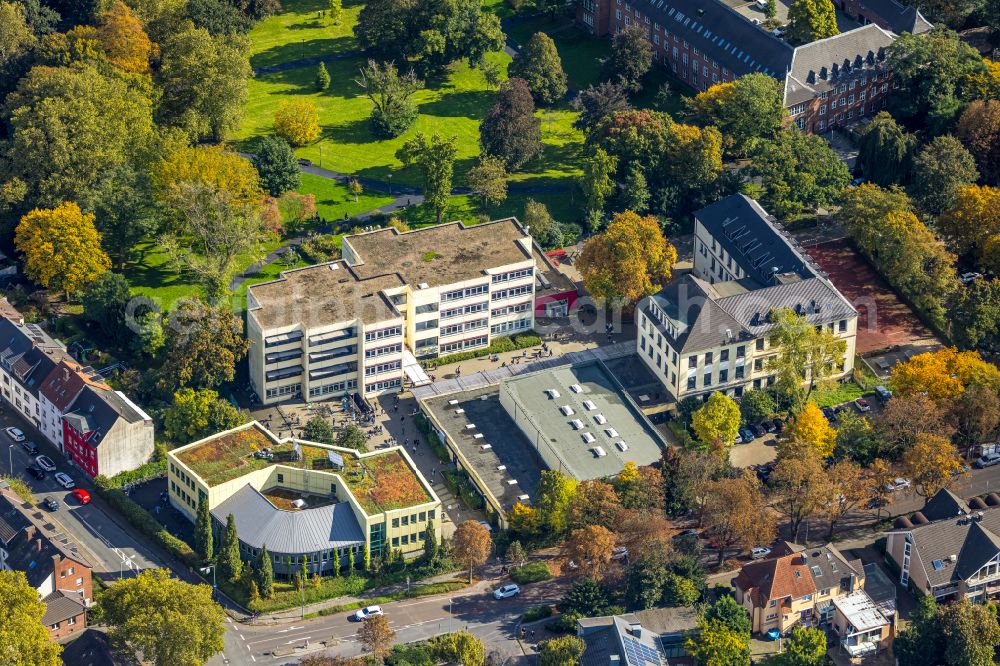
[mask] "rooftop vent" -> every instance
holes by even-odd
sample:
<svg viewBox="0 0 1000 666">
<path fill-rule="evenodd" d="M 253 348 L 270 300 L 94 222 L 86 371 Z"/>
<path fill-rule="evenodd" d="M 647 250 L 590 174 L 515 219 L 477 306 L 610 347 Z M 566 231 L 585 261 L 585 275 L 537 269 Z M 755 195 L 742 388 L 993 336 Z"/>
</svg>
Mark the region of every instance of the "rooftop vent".
<svg viewBox="0 0 1000 666">
<path fill-rule="evenodd" d="M 522 502 L 526 501 L 530 498 L 528 494 L 521 494 L 523 495 L 519 495 L 517 499 Z"/>
<path fill-rule="evenodd" d="M 495 468 L 499 471 L 503 471 L 507 469 L 506 465 L 500 465 Z"/>
<path fill-rule="evenodd" d="M 560 393 L 555 389 L 548 389 L 545 391 L 551 400 L 552 399 L 558 398 L 560 397 Z"/>
<path fill-rule="evenodd" d="M 584 442 L 588 444 L 593 443 L 596 439 L 592 433 L 588 432 L 582 433 L 582 438 Z"/>
<path fill-rule="evenodd" d="M 609 438 L 614 438 L 619 436 L 618 432 L 613 428 L 606 428 L 604 431 Z"/>
<path fill-rule="evenodd" d="M 506 481 L 507 485 L 515 485 L 518 483 L 516 479 L 510 479 Z"/>
<path fill-rule="evenodd" d="M 615 444 L 615 445 L 619 450 L 619 451 L 623 452 L 627 451 L 629 447 L 628 446 L 624 441 L 619 440 Z"/>
<path fill-rule="evenodd" d="M 582 421 L 578 419 L 573 419 L 575 420 L 570 421 L 570 425 L 575 429 L 577 430 L 581 429 L 585 426 L 584 425 Z"/>
<path fill-rule="evenodd" d="M 292 501 L 292 504 L 295 508 L 300 509 L 304 508 L 306 506 L 306 502 L 302 499 L 300 498 Z"/>
<path fill-rule="evenodd" d="M 477 433 L 473 435 L 474 439 L 482 439 L 484 438 L 484 434 L 482 433 Z"/>
<path fill-rule="evenodd" d="M 574 410 L 568 405 L 564 405 L 559 408 L 561 413 L 565 416 L 569 416 L 574 414 Z"/>
<path fill-rule="evenodd" d="M 487 451 L 485 450 L 489 450 L 493 447 L 489 444 L 483 444 L 480 446 L 481 450 Z"/>
<path fill-rule="evenodd" d="M 429 284 L 427 283 L 419 283 L 418 285 L 418 289 L 425 289 L 429 288 Z"/>
<path fill-rule="evenodd" d="M 596 407 L 595 403 L 589 400 L 585 400 L 583 401 L 583 405 L 587 411 L 596 409 Z"/>
<path fill-rule="evenodd" d="M 594 415 L 594 420 L 597 424 L 602 425 L 606 423 L 607 421 L 606 417 L 604 417 L 604 415 L 599 413 L 599 414 Z"/>
<path fill-rule="evenodd" d="M 466 413 L 465 412 L 465 410 L 460 408 L 458 409 L 456 409 L 454 413 L 458 415 Z"/>
<path fill-rule="evenodd" d="M 581 393 L 582 391 L 582 387 L 578 384 L 572 384 L 571 386 L 570 384 L 570 389 L 575 393 Z"/>
<path fill-rule="evenodd" d="M 459 404 L 459 401 L 456 399 L 451 399 L 453 400 L 449 400 L 448 403 L 451 407 L 452 406 Z"/>
<path fill-rule="evenodd" d="M 592 449 L 595 456 L 599 458 L 601 457 L 605 457 L 607 454 L 601 446 L 597 446 Z"/>
<path fill-rule="evenodd" d="M 476 426 L 474 423 L 470 423 L 465 426 L 466 431 L 467 430 L 471 430 L 476 428 Z"/>
</svg>

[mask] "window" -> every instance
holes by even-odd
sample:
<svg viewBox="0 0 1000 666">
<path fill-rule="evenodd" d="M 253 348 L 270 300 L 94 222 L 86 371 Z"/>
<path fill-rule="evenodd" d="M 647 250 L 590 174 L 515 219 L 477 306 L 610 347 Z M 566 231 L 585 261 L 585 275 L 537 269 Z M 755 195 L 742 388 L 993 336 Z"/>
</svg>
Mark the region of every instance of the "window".
<svg viewBox="0 0 1000 666">
<path fill-rule="evenodd" d="M 490 298 L 494 301 L 506 299 L 526 294 L 532 293 L 533 289 L 533 285 L 523 285 L 493 292 Z"/>
<path fill-rule="evenodd" d="M 729 351 L 728 349 L 724 349 L 720 351 L 720 362 L 728 361 L 729 359 Z"/>
<path fill-rule="evenodd" d="M 819 114 L 824 116 L 827 112 L 827 105 L 823 103 L 820 107 Z"/>
<path fill-rule="evenodd" d="M 415 314 L 419 315 L 438 311 L 438 303 L 431 303 L 418 306 L 415 309 Z"/>
<path fill-rule="evenodd" d="M 839 332 L 846 332 L 847 328 L 847 320 L 840 320 L 838 326 Z"/>
<path fill-rule="evenodd" d="M 712 363 L 713 361 L 713 352 L 706 352 L 705 355 L 705 364 L 707 365 Z"/>
<path fill-rule="evenodd" d="M 691 368 L 696 368 L 697 366 L 697 355 L 693 355 L 688 357 L 688 367 Z"/>
<path fill-rule="evenodd" d="M 399 336 L 402 334 L 402 330 L 401 326 L 393 326 L 387 328 L 371 331 L 365 333 L 365 340 L 369 342 L 381 339 Z"/>
<path fill-rule="evenodd" d="M 711 373 L 705 373 L 703 379 L 703 386 L 707 387 L 711 385 Z"/>
<path fill-rule="evenodd" d="M 402 348 L 401 342 L 394 344 L 365 350 L 365 358 L 373 358 L 386 355 L 400 352 Z"/>
<path fill-rule="evenodd" d="M 401 379 L 395 379 L 366 384 L 365 389 L 366 393 L 373 393 L 379 391 L 391 389 L 400 387 Z"/>
<path fill-rule="evenodd" d="M 441 297 L 441 302 L 446 302 L 487 293 L 489 289 L 488 285 L 484 284 L 444 293 Z"/>
<path fill-rule="evenodd" d="M 282 472 L 277 474 L 277 479 L 278 483 L 282 483 L 284 481 Z"/>
<path fill-rule="evenodd" d="M 514 280 L 529 277 L 533 275 L 533 268 L 527 268 L 494 275 L 491 278 L 491 282 L 495 284 Z"/>
<path fill-rule="evenodd" d="M 687 383 L 687 387 L 690 391 L 696 388 L 696 376 L 692 376 L 688 378 Z"/>
<path fill-rule="evenodd" d="M 401 361 L 398 360 L 385 363 L 378 364 L 371 366 L 367 366 L 365 369 L 365 376 L 372 376 L 398 370 L 401 368 Z"/>
<path fill-rule="evenodd" d="M 720 383 L 724 383 L 729 380 L 728 379 L 728 370 L 719 370 L 719 381 Z"/>
<path fill-rule="evenodd" d="M 737 358 L 743 358 L 745 357 L 746 347 L 745 345 L 740 345 L 742 346 L 738 346 L 736 350 L 736 354 Z"/>
<path fill-rule="evenodd" d="M 764 340 L 765 339 L 761 338 L 756 340 L 756 350 L 761 351 L 764 349 Z"/>
<path fill-rule="evenodd" d="M 484 301 L 442 311 L 440 319 L 448 319 L 467 314 L 471 314 L 485 311 L 489 306 L 488 301 Z"/>
</svg>

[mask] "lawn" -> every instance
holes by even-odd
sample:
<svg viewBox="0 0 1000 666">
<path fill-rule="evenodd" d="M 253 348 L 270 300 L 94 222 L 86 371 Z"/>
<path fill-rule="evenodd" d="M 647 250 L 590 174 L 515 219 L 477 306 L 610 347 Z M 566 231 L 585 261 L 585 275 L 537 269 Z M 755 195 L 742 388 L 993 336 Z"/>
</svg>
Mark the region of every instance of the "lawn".
<svg viewBox="0 0 1000 666">
<path fill-rule="evenodd" d="M 820 407 L 831 407 L 855 400 L 864 394 L 862 388 L 852 381 L 848 381 L 836 385 L 828 389 L 820 389 L 813 392 L 810 398 L 813 401 Z"/>
<path fill-rule="evenodd" d="M 343 14 L 338 26 L 329 17 L 318 17 L 319 10 L 329 10 L 329 0 L 282 0 L 283 11 L 257 24 L 249 34 L 251 42 L 251 64 L 254 69 L 271 66 L 294 60 L 342 54 L 357 49 L 353 29 L 363 4 L 357 0 L 348 0 L 343 3 Z"/>
<path fill-rule="evenodd" d="M 350 194 L 346 186 L 334 180 L 303 172 L 301 185 L 296 190 L 301 193 L 315 195 L 317 213 L 324 220 L 329 221 L 342 219 L 346 216 L 353 216 L 391 203 L 395 198 L 380 192 L 365 192 L 359 196 L 356 203 L 354 196 Z"/>
</svg>

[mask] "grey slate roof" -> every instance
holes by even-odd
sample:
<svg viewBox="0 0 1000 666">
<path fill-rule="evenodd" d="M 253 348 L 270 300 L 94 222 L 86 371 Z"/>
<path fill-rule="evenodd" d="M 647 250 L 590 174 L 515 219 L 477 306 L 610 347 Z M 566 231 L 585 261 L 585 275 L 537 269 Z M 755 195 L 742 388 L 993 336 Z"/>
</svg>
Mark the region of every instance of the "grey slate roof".
<svg viewBox="0 0 1000 666">
<path fill-rule="evenodd" d="M 738 321 L 755 337 L 763 336 L 772 326 L 767 320 L 768 309 L 788 308 L 804 316 L 809 323 L 816 325 L 853 317 L 858 313 L 845 298 L 824 278 L 817 277 L 774 286 L 718 299 L 716 304 Z"/>
<path fill-rule="evenodd" d="M 104 389 L 90 385 L 86 385 L 73 403 L 71 411 L 64 415 L 64 419 L 77 431 L 84 434 L 95 433 L 88 438 L 88 443 L 98 447 L 103 436 L 108 434 L 120 418 L 130 423 L 149 419 L 149 417 L 115 390 Z"/>
<path fill-rule="evenodd" d="M 830 91 L 841 83 L 843 76 L 859 69 L 881 68 L 886 58 L 886 48 L 892 44 L 895 38 L 893 34 L 874 24 L 871 24 L 797 47 L 786 80 L 786 105 L 804 101 L 803 96 L 807 94 L 809 99 L 816 94 Z"/>
<path fill-rule="evenodd" d="M 712 348 L 725 344 L 726 330 L 730 331 L 735 338 L 739 338 L 741 333 L 750 334 L 737 320 L 710 297 L 707 291 L 707 283 L 689 274 L 685 274 L 674 281 L 651 299 L 678 325 L 673 331 L 662 325 L 647 306 L 644 310 L 648 318 L 668 340 L 673 349 L 682 352 Z"/>
<path fill-rule="evenodd" d="M 360 544 L 364 543 L 364 535 L 348 503 L 344 502 L 298 511 L 286 511 L 278 509 L 259 492 L 247 484 L 212 510 L 212 514 L 220 523 L 225 524 L 229 514 L 233 514 L 240 540 L 251 547 L 259 549 L 265 544 L 271 553 L 291 554 L 310 553 Z"/>
<path fill-rule="evenodd" d="M 864 569 L 861 560 L 848 560 L 832 543 L 819 548 L 807 548 L 802 553 L 805 557 L 817 589 L 838 588 L 849 591 L 850 583 L 850 576 L 853 574 L 859 582 L 864 576 Z"/>
<path fill-rule="evenodd" d="M 30 585 L 35 588 L 39 588 L 54 571 L 53 557 L 69 559 L 89 568 L 89 564 L 78 554 L 67 549 L 46 537 L 14 503 L 16 498 L 5 493 L 0 495 L 0 547 L 6 551 L 5 565 L 10 569 L 24 572 Z"/>
<path fill-rule="evenodd" d="M 967 502 L 948 489 L 943 489 L 926 502 L 925 506 L 921 509 L 921 513 L 930 521 L 935 521 L 950 518 L 954 518 L 960 515 L 970 513 L 971 509 Z"/>
<path fill-rule="evenodd" d="M 901 3 L 896 0 L 860 0 L 859 4 L 884 20 L 892 31 L 896 33 L 908 32 L 914 34 L 920 34 L 930 30 L 934 27 L 915 7 Z"/>
<path fill-rule="evenodd" d="M 618 656 L 620 666 L 659 666 L 668 663 L 659 640 L 668 637 L 676 637 L 697 628 L 698 615 L 690 608 L 671 608 L 666 609 L 653 609 L 621 615 L 589 618 L 581 618 L 578 622 L 586 648 L 581 660 L 581 666 L 608 666 L 612 656 Z"/>
<path fill-rule="evenodd" d="M 85 612 L 85 607 L 79 599 L 60 590 L 56 590 L 45 597 L 41 600 L 46 604 L 46 609 L 41 621 L 43 625 L 47 627 L 71 618 L 77 617 Z"/>
</svg>

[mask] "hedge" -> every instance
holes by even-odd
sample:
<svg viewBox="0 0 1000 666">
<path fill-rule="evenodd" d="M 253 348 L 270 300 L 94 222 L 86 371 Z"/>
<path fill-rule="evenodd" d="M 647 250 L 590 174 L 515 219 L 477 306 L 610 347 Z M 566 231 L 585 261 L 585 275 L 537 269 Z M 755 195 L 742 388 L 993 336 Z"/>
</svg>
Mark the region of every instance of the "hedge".
<svg viewBox="0 0 1000 666">
<path fill-rule="evenodd" d="M 533 331 L 496 339 L 489 347 L 449 355 L 440 357 L 433 362 L 437 366 L 441 366 L 491 355 L 524 349 L 542 345 L 542 338 Z"/>
<path fill-rule="evenodd" d="M 478 510 L 485 506 L 485 502 L 483 498 L 473 487 L 471 483 L 463 473 L 451 470 L 443 470 L 442 473 L 445 484 L 453 494 L 459 496 L 468 507 Z"/>
<path fill-rule="evenodd" d="M 528 609 L 524 614 L 522 618 L 522 623 L 528 623 L 550 617 L 553 612 L 551 606 L 539 606 Z"/>
<path fill-rule="evenodd" d="M 450 462 L 451 458 L 447 448 L 441 441 L 431 421 L 422 412 L 418 412 L 414 417 L 414 423 L 424 436 L 438 460 L 444 463 Z"/>
<path fill-rule="evenodd" d="M 518 584 L 525 584 L 543 581 L 551 579 L 552 575 L 551 571 L 546 563 L 542 561 L 530 562 L 520 567 L 512 569 L 510 573 L 511 578 Z"/>
<path fill-rule="evenodd" d="M 100 484 L 96 484 L 96 491 L 103 497 L 137 529 L 176 556 L 189 566 L 196 566 L 199 562 L 198 556 L 188 544 L 169 533 L 165 527 L 153 518 L 144 508 L 129 497 L 121 490 L 113 488 L 105 488 Z"/>
</svg>

